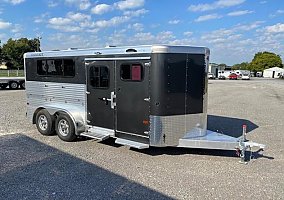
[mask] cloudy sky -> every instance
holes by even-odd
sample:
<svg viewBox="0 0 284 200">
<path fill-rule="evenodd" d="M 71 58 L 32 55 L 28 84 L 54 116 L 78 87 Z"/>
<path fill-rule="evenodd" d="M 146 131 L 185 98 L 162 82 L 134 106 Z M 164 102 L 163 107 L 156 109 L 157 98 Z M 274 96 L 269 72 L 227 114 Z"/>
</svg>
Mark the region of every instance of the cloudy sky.
<svg viewBox="0 0 284 200">
<path fill-rule="evenodd" d="M 74 47 L 82 48 L 91 47 L 103 47 L 107 45 L 167 44 L 185 45 L 206 46 L 211 49 L 211 62 L 233 64 L 251 60 L 256 52 L 263 51 L 271 51 L 280 55 L 284 61 L 284 0 L 278 0 L 119 0 L 113 1 L 107 0 L 0 0 L 0 39 L 3 43 L 9 38 L 15 38 L 26 37 L 30 38 L 41 37 L 42 50 L 63 49 Z"/>
</svg>

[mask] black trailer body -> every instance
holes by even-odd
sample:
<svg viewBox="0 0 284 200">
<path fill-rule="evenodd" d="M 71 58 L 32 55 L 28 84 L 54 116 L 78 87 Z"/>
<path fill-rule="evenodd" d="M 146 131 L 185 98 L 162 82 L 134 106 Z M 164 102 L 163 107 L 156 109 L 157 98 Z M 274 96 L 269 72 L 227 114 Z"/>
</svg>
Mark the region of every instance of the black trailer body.
<svg viewBox="0 0 284 200">
<path fill-rule="evenodd" d="M 115 47 L 109 48 L 39 52 L 25 53 L 26 86 L 28 111 L 27 115 L 31 122 L 35 123 L 41 133 L 47 134 L 44 128 L 53 133 L 53 126 L 61 139 L 68 141 L 75 139 L 70 135 L 81 135 L 103 140 L 109 137 L 115 137 L 117 143 L 123 144 L 140 148 L 145 148 L 151 146 L 180 146 L 180 139 L 190 136 L 206 136 L 207 112 L 207 72 L 209 57 L 209 49 L 201 47 L 154 45 L 151 46 Z"/>
</svg>

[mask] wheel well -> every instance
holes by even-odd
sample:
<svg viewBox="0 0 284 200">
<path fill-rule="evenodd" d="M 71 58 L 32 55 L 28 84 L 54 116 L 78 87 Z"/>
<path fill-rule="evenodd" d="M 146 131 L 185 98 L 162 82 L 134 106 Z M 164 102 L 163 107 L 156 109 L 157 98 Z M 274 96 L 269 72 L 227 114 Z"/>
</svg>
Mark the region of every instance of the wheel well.
<svg viewBox="0 0 284 200">
<path fill-rule="evenodd" d="M 73 118 L 69 115 L 70 114 L 64 111 L 60 111 L 62 110 L 55 112 L 54 115 L 56 119 L 60 113 L 61 114 L 68 115 L 71 119 Z"/>
<path fill-rule="evenodd" d="M 36 122 L 36 116 L 39 111 L 43 109 L 46 109 L 42 107 L 38 108 L 37 108 L 33 115 L 33 119 L 32 120 L 34 125 Z"/>
<path fill-rule="evenodd" d="M 75 133 L 77 133 L 77 127 L 74 117 L 69 113 L 61 110 L 54 113 L 55 120 L 57 118 L 59 114 L 63 114 L 68 116 L 70 118 L 74 125 L 75 129 Z"/>
</svg>

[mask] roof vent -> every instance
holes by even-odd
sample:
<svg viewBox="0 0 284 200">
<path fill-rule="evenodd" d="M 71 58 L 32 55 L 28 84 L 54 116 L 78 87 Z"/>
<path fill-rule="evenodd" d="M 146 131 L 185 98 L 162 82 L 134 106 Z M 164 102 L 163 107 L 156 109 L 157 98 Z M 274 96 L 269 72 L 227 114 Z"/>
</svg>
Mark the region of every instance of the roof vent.
<svg viewBox="0 0 284 200">
<path fill-rule="evenodd" d="M 104 48 L 113 48 L 117 46 L 114 45 L 108 45 Z"/>
<path fill-rule="evenodd" d="M 135 49 L 129 48 L 131 49 L 127 49 L 126 52 L 137 52 L 137 50 Z"/>
</svg>

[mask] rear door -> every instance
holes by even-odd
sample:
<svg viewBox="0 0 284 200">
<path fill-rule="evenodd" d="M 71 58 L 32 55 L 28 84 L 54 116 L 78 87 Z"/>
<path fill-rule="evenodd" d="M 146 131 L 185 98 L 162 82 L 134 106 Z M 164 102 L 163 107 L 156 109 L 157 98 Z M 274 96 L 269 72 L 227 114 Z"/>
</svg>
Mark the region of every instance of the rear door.
<svg viewBox="0 0 284 200">
<path fill-rule="evenodd" d="M 114 86 L 115 88 L 114 81 L 114 61 L 105 61 L 87 60 L 86 58 L 86 65 L 87 87 L 87 116 L 88 124 L 94 126 L 106 128 L 114 130 L 115 126 L 114 125 L 115 122 L 114 115 L 115 108 L 114 103 Z"/>
<path fill-rule="evenodd" d="M 149 129 L 149 115 L 150 111 L 149 96 L 149 68 L 150 58 L 146 59 L 135 60 L 117 60 L 116 63 L 116 131 L 121 133 L 130 134 L 134 134 L 140 136 L 147 136 Z"/>
</svg>

